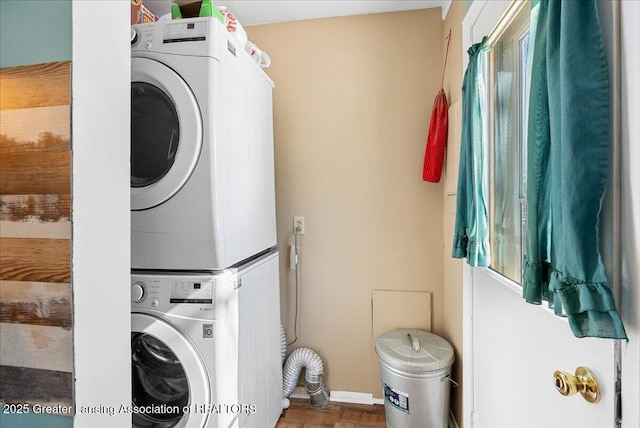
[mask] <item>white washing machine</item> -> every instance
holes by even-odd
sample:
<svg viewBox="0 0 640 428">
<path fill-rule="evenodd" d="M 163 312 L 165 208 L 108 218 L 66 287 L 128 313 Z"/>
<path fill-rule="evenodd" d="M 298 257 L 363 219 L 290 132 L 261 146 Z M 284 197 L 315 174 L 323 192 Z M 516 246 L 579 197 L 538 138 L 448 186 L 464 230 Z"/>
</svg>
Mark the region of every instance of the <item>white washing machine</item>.
<svg viewBox="0 0 640 428">
<path fill-rule="evenodd" d="M 136 25 L 132 29 L 131 110 L 131 220 L 132 268 L 155 270 L 217 270 L 227 268 L 276 245 L 272 101 L 273 82 L 215 18 L 193 18 Z"/>
<path fill-rule="evenodd" d="M 231 271 L 215 275 L 145 274 L 135 272 L 132 276 L 132 331 L 131 335 L 132 369 L 132 427 L 223 427 L 232 426 L 239 413 L 228 412 L 218 413 L 212 411 L 214 404 L 238 405 L 236 366 L 238 361 L 237 333 L 238 279 Z"/>
<path fill-rule="evenodd" d="M 137 271 L 132 272 L 132 324 L 131 341 L 132 363 L 132 426 L 138 428 L 173 428 L 274 427 L 282 411 L 282 368 L 280 358 L 278 251 L 274 250 L 238 268 L 208 274 L 160 273 Z"/>
</svg>

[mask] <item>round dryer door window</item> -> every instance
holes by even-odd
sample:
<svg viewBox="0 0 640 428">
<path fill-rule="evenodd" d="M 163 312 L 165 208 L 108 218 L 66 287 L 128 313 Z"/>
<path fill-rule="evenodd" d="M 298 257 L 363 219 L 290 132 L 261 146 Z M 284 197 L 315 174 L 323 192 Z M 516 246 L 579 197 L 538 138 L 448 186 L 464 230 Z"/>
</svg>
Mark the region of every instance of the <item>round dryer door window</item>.
<svg viewBox="0 0 640 428">
<path fill-rule="evenodd" d="M 194 95 L 184 80 L 170 68 L 160 62 L 146 58 L 132 58 L 131 93 L 131 210 L 145 210 L 159 205 L 172 197 L 181 189 L 191 176 L 196 165 L 202 148 L 203 130 L 201 113 Z"/>
<path fill-rule="evenodd" d="M 150 315 L 139 313 L 132 313 L 131 351 L 132 355 L 132 405 L 134 409 L 132 413 L 132 427 L 147 427 L 165 428 L 182 427 L 203 427 L 208 419 L 207 412 L 190 412 L 191 406 L 201 404 L 211 404 L 210 386 L 206 369 L 197 352 L 189 340 L 167 322 Z"/>
</svg>

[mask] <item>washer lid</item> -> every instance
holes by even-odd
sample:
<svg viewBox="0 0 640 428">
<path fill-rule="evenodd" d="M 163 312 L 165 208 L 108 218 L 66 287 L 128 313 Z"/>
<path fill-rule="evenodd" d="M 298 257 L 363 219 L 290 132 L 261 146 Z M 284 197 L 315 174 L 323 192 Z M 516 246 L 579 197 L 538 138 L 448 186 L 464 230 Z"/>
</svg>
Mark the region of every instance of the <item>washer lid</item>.
<svg viewBox="0 0 640 428">
<path fill-rule="evenodd" d="M 381 334 L 376 341 L 375 349 L 381 361 L 398 370 L 410 373 L 421 373 L 441 370 L 450 366 L 455 358 L 452 346 L 444 339 L 434 334 L 422 330 L 412 329 L 397 329 Z"/>
</svg>

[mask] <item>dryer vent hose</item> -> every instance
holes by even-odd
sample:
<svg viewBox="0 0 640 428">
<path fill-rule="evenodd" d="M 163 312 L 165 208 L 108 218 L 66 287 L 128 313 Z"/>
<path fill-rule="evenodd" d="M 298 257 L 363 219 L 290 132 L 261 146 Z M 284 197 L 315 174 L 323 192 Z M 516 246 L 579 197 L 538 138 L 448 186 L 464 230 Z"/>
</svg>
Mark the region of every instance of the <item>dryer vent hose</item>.
<svg viewBox="0 0 640 428">
<path fill-rule="evenodd" d="M 280 326 L 281 342 L 280 346 L 281 348 L 281 364 L 285 363 L 286 352 L 287 346 L 287 341 L 285 332 L 283 324 L 281 322 Z"/>
<path fill-rule="evenodd" d="M 290 396 L 296 385 L 302 369 L 305 368 L 305 380 L 307 392 L 310 396 L 311 402 L 315 407 L 323 408 L 329 403 L 329 398 L 323 383 L 323 362 L 316 352 L 308 348 L 299 348 L 292 352 L 284 365 L 283 374 L 283 393 L 285 398 Z M 284 329 L 281 324 L 281 347 L 283 361 L 286 351 L 286 338 L 284 333 Z"/>
</svg>

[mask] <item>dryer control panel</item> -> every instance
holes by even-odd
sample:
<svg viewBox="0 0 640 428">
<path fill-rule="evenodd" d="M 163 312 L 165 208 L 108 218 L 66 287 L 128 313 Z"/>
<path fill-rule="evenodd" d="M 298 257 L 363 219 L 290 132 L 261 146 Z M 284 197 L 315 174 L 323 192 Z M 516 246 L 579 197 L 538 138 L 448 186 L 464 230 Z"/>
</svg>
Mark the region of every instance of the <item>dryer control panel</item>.
<svg viewBox="0 0 640 428">
<path fill-rule="evenodd" d="M 227 49 L 228 40 L 235 42 L 235 37 L 229 33 L 220 21 L 213 17 L 198 17 L 176 20 L 164 20 L 143 24 L 132 25 L 131 40 L 131 53 L 141 53 L 150 52 L 177 55 L 186 57 L 190 56 L 211 57 L 219 60 Z M 159 58 L 153 58 L 158 61 L 165 62 Z"/>
<path fill-rule="evenodd" d="M 207 21 L 202 20 L 198 21 L 194 21 L 186 22 L 174 21 L 170 24 L 165 24 L 163 35 L 163 43 L 175 43 L 179 42 L 202 41 L 206 40 L 207 32 Z"/>
</svg>

